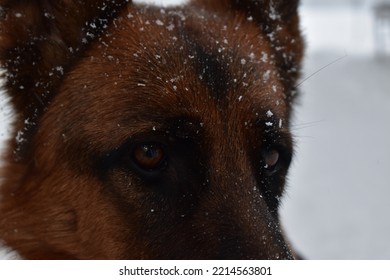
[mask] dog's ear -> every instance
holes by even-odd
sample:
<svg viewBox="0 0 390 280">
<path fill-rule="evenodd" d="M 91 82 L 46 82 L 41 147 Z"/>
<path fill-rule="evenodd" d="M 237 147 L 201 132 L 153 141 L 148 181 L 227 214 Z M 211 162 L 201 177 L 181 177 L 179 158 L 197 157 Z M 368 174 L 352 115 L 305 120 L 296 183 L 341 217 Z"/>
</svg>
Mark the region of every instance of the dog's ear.
<svg viewBox="0 0 390 280">
<path fill-rule="evenodd" d="M 0 63 L 3 70 L 2 76 L 6 79 L 6 90 L 19 117 L 16 127 L 21 133 L 25 134 L 46 108 L 66 70 L 71 67 L 77 56 L 87 45 L 96 36 L 105 28 L 120 8 L 129 2 L 128 0 L 60 0 L 56 1 L 46 0 L 0 0 Z"/>
<path fill-rule="evenodd" d="M 260 32 L 266 36 L 270 43 L 275 53 L 276 60 L 282 74 L 281 80 L 285 83 L 286 89 L 293 92 L 287 97 L 292 98 L 294 95 L 296 83 L 299 76 L 300 66 L 303 55 L 304 45 L 302 37 L 300 32 L 298 10 L 299 0 L 192 0 L 192 4 L 202 6 L 207 9 L 220 13 L 233 13 L 237 15 L 244 16 L 244 20 L 252 22 L 258 25 Z"/>
</svg>

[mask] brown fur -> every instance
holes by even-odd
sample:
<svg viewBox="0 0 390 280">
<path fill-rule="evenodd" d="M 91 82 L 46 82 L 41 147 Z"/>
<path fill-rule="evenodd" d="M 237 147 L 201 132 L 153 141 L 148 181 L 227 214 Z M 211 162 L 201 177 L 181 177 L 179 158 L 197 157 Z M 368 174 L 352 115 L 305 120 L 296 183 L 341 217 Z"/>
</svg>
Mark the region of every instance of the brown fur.
<svg viewBox="0 0 390 280">
<path fill-rule="evenodd" d="M 90 1 L 1 0 L 0 57 L 5 73 L 7 94 L 11 97 L 17 116 L 14 126 L 14 140 L 10 142 L 5 166 L 1 172 L 0 239 L 25 258 L 40 259 L 154 259 L 229 259 L 292 258 L 291 253 L 282 236 L 278 220 L 277 210 L 292 152 L 291 136 L 288 127 L 291 107 L 302 56 L 302 43 L 298 28 L 297 1 L 240 1 L 236 0 L 194 1 L 185 7 L 164 9 L 143 6 L 121 1 Z M 168 159 L 167 166 L 156 174 L 133 167 L 132 149 L 136 143 L 163 143 Z M 264 171 L 264 155 L 271 150 L 277 149 L 280 158 L 276 172 Z"/>
</svg>

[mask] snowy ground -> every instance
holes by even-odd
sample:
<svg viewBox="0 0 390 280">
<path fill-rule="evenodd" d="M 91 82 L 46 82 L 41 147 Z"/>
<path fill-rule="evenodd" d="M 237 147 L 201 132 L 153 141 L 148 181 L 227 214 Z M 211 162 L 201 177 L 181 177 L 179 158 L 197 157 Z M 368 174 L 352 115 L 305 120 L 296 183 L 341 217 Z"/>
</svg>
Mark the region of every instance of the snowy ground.
<svg viewBox="0 0 390 280">
<path fill-rule="evenodd" d="M 304 78 L 308 76 L 329 63 L 347 54 L 348 56 L 321 71 L 306 81 L 300 86 L 302 93 L 299 105 L 296 109 L 293 131 L 297 139 L 297 154 L 290 173 L 289 188 L 282 207 L 282 222 L 292 243 L 305 257 L 312 259 L 390 259 L 390 220 L 387 216 L 390 212 L 390 118 L 390 59 L 376 59 L 374 53 L 373 19 L 367 5 L 353 8 L 346 5 L 335 7 L 304 5 L 301 12 L 303 18 L 302 27 L 308 41 L 308 52 L 305 64 Z M 11 119 L 4 97 L 0 94 L 0 143 L 8 136 L 7 125 Z M 176 2 L 176 0 L 166 0 L 163 2 Z"/>
</svg>

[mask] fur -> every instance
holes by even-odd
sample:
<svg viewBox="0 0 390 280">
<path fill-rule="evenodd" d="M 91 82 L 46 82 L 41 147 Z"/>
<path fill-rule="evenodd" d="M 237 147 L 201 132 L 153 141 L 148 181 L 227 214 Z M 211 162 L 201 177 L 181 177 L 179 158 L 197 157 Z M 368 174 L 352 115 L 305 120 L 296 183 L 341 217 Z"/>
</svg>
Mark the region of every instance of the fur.
<svg viewBox="0 0 390 280">
<path fill-rule="evenodd" d="M 35 259 L 292 259 L 293 255 L 282 234 L 278 219 L 279 201 L 284 191 L 285 179 L 293 151 L 289 122 L 303 51 L 297 12 L 298 1 L 276 0 L 195 0 L 184 6 L 165 9 L 134 4 L 129 1 L 99 0 L 24 1 L 20 0 L 0 0 L 0 59 L 6 82 L 5 89 L 17 114 L 1 174 L 0 239 L 24 258 Z"/>
</svg>

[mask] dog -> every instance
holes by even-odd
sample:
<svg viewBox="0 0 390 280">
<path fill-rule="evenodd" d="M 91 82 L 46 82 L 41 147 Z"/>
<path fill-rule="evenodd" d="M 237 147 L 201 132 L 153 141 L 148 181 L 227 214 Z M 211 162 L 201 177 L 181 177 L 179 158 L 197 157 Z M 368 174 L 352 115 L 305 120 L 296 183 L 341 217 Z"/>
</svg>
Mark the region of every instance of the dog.
<svg viewBox="0 0 390 280">
<path fill-rule="evenodd" d="M 15 111 L 12 139 L 8 143 L 1 174 L 0 240 L 24 259 L 293 259 L 294 255 L 282 232 L 278 216 L 278 210 L 293 152 L 293 138 L 289 129 L 290 117 L 297 90 L 304 45 L 299 27 L 298 0 L 194 0 L 184 5 L 165 8 L 133 3 L 125 0 L 30 0 L 0 0 L 0 61 L 3 71 L 4 89 Z"/>
</svg>

